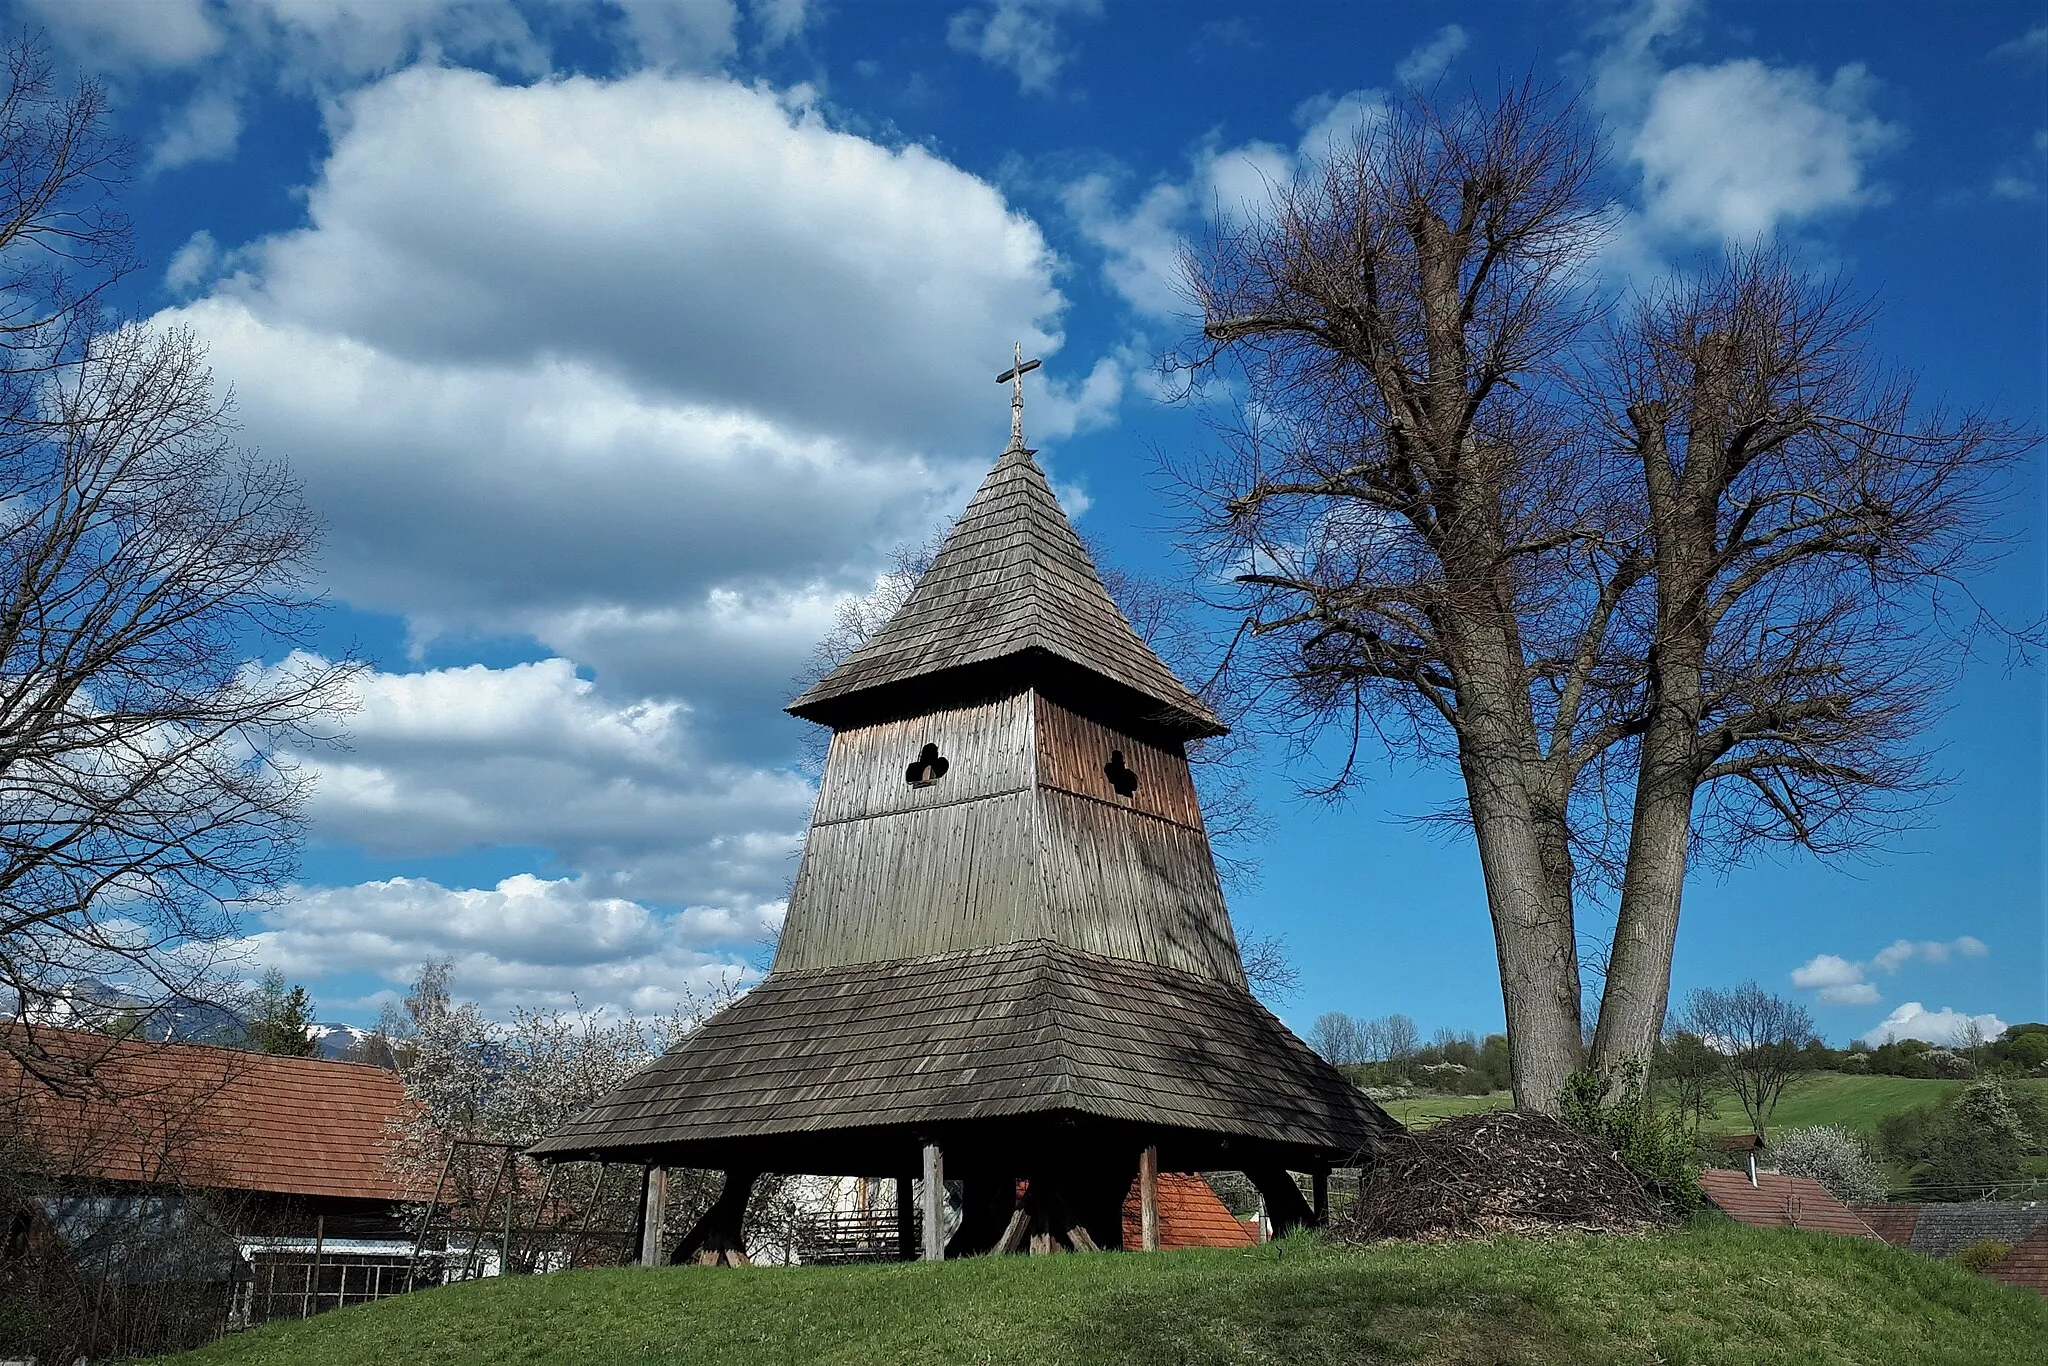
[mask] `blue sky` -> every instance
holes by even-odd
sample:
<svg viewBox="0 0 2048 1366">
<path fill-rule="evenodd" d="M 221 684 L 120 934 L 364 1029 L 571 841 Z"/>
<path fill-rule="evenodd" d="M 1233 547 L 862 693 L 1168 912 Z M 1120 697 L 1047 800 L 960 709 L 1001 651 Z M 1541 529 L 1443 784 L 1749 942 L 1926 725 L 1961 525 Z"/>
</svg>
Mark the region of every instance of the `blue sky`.
<svg viewBox="0 0 2048 1366">
<path fill-rule="evenodd" d="M 991 380 L 1017 338 L 1047 359 L 1031 435 L 1083 531 L 1120 565 L 1170 578 L 1181 572 L 1154 457 L 1208 442 L 1200 412 L 1159 402 L 1148 363 L 1187 331 L 1170 273 L 1175 245 L 1407 84 L 1458 92 L 1532 74 L 1576 92 L 1609 132 L 1619 229 L 1601 265 L 1615 287 L 1651 281 L 1727 241 L 1778 240 L 1883 301 L 1877 343 L 1949 399 L 2041 425 L 2048 298 L 2048 12 L 2036 5 L 1225 5 L 1066 0 L 566 4 L 423 0 L 15 0 L 14 21 L 45 27 L 61 60 L 105 81 L 139 156 L 128 200 L 148 260 L 126 302 L 203 337 L 254 446 L 290 458 L 331 530 L 323 570 L 336 605 L 319 645 L 373 659 L 350 750 L 304 756 L 321 774 L 300 887 L 250 931 L 253 957 L 308 982 L 329 1018 L 366 1020 L 425 957 L 453 956 L 459 986 L 495 1010 L 571 1003 L 653 1012 L 758 953 L 778 914 L 810 803 L 797 724 L 778 709 L 840 600 L 872 591 L 893 550 L 955 514 L 1004 441 L 1007 407 Z M 1680 936 L 1677 989 L 1754 979 L 1806 1001 L 1833 1040 L 1890 1027 L 1940 1036 L 1962 1015 L 2044 1018 L 2042 674 L 1993 651 L 1969 662 L 1935 739 L 1951 785 L 1923 828 L 1841 866 L 1788 858 L 1694 876 Z M 1450 775 L 1382 762 L 1342 805 L 1308 804 L 1277 747 L 1262 766 L 1262 877 L 1232 895 L 1241 924 L 1286 937 L 1303 982 L 1283 1014 L 1405 1012 L 1430 1028 L 1497 1028 L 1501 1013 L 1474 853 L 1407 821 L 1457 797 Z M 2043 610 L 2039 462 L 2016 474 L 1985 599 L 2014 622 Z"/>
</svg>

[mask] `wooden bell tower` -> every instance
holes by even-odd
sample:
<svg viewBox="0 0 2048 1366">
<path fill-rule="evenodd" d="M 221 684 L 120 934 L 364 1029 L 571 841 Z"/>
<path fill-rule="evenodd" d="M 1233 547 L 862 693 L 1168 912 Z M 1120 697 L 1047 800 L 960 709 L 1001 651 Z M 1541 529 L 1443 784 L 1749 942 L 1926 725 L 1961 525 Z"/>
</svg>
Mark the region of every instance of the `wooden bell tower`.
<svg viewBox="0 0 2048 1366">
<path fill-rule="evenodd" d="M 1186 742 L 1224 728 L 1139 637 L 1113 603 L 1021 434 L 1021 387 L 1013 398 L 1012 439 L 902 609 L 788 710 L 834 730 L 819 796 L 774 964 L 766 979 L 652 1066 L 534 1148 L 538 1156 L 726 1168 L 729 1193 L 682 1246 L 686 1256 L 734 1242 L 746 1188 L 760 1171 L 894 1177 L 923 1191 L 924 1209 L 903 1212 L 925 1255 L 1120 1246 L 1124 1195 L 1165 1171 L 1243 1170 L 1259 1185 L 1280 1228 L 1317 1217 L 1287 1174 L 1367 1161 L 1395 1123 L 1267 1012 L 1248 992 L 1186 757 Z M 947 1184 L 958 1192 L 952 1217 L 940 1209 Z"/>
</svg>

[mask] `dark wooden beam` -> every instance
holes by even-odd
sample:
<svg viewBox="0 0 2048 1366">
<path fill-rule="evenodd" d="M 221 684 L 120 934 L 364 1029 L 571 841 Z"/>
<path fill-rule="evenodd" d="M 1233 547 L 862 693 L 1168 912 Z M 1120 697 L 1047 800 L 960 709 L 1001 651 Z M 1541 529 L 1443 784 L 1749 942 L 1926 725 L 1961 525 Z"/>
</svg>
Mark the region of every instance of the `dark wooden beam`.
<svg viewBox="0 0 2048 1366">
<path fill-rule="evenodd" d="M 707 1266 L 735 1266 L 748 1264 L 743 1235 L 745 1214 L 758 1173 L 750 1169 L 728 1170 L 719 1196 L 678 1246 L 671 1259 L 676 1264 L 694 1263 Z"/>
<path fill-rule="evenodd" d="M 895 1178 L 897 1209 L 899 1256 L 902 1261 L 917 1261 L 919 1248 L 914 1185 L 915 1178 L 909 1175 L 900 1175 Z"/>
<path fill-rule="evenodd" d="M 1289 1172 L 1277 1166 L 1254 1166 L 1245 1169 L 1245 1175 L 1259 1191 L 1266 1203 L 1267 1215 L 1275 1238 L 1283 1237 L 1297 1228 L 1312 1225 L 1314 1218 L 1314 1211 Z"/>
</svg>

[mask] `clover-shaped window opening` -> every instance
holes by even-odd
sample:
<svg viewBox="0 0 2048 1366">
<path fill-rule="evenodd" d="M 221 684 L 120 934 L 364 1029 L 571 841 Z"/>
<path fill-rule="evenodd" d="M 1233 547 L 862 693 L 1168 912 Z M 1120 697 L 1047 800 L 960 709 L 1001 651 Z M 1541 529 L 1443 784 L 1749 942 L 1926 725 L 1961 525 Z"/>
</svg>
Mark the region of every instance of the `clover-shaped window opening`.
<svg viewBox="0 0 2048 1366">
<path fill-rule="evenodd" d="M 940 755 L 938 746 L 934 743 L 926 743 L 915 760 L 906 769 L 906 780 L 911 786 L 920 788 L 931 786 L 944 776 L 950 766 L 948 760 Z"/>
<path fill-rule="evenodd" d="M 1138 775 L 1126 765 L 1123 754 L 1120 750 L 1113 750 L 1103 771 L 1114 789 L 1120 796 L 1128 799 L 1133 797 L 1139 786 Z"/>
</svg>

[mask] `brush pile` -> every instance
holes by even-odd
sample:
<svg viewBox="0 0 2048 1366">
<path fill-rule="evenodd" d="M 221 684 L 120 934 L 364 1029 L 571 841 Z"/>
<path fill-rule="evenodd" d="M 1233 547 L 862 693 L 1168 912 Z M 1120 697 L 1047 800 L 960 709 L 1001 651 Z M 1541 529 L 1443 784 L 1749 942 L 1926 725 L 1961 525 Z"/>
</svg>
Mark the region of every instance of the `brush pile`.
<svg viewBox="0 0 2048 1366">
<path fill-rule="evenodd" d="M 1552 1116 L 1516 1111 L 1496 1111 L 1453 1118 L 1394 1139 L 1376 1164 L 1365 1171 L 1357 1200 L 1336 1223 L 1336 1236 L 1358 1242 L 1390 1238 L 1431 1240 L 1562 1231 L 1637 1232 L 1669 1221 L 1639 1177 L 1620 1161 L 1610 1146 Z"/>
</svg>

